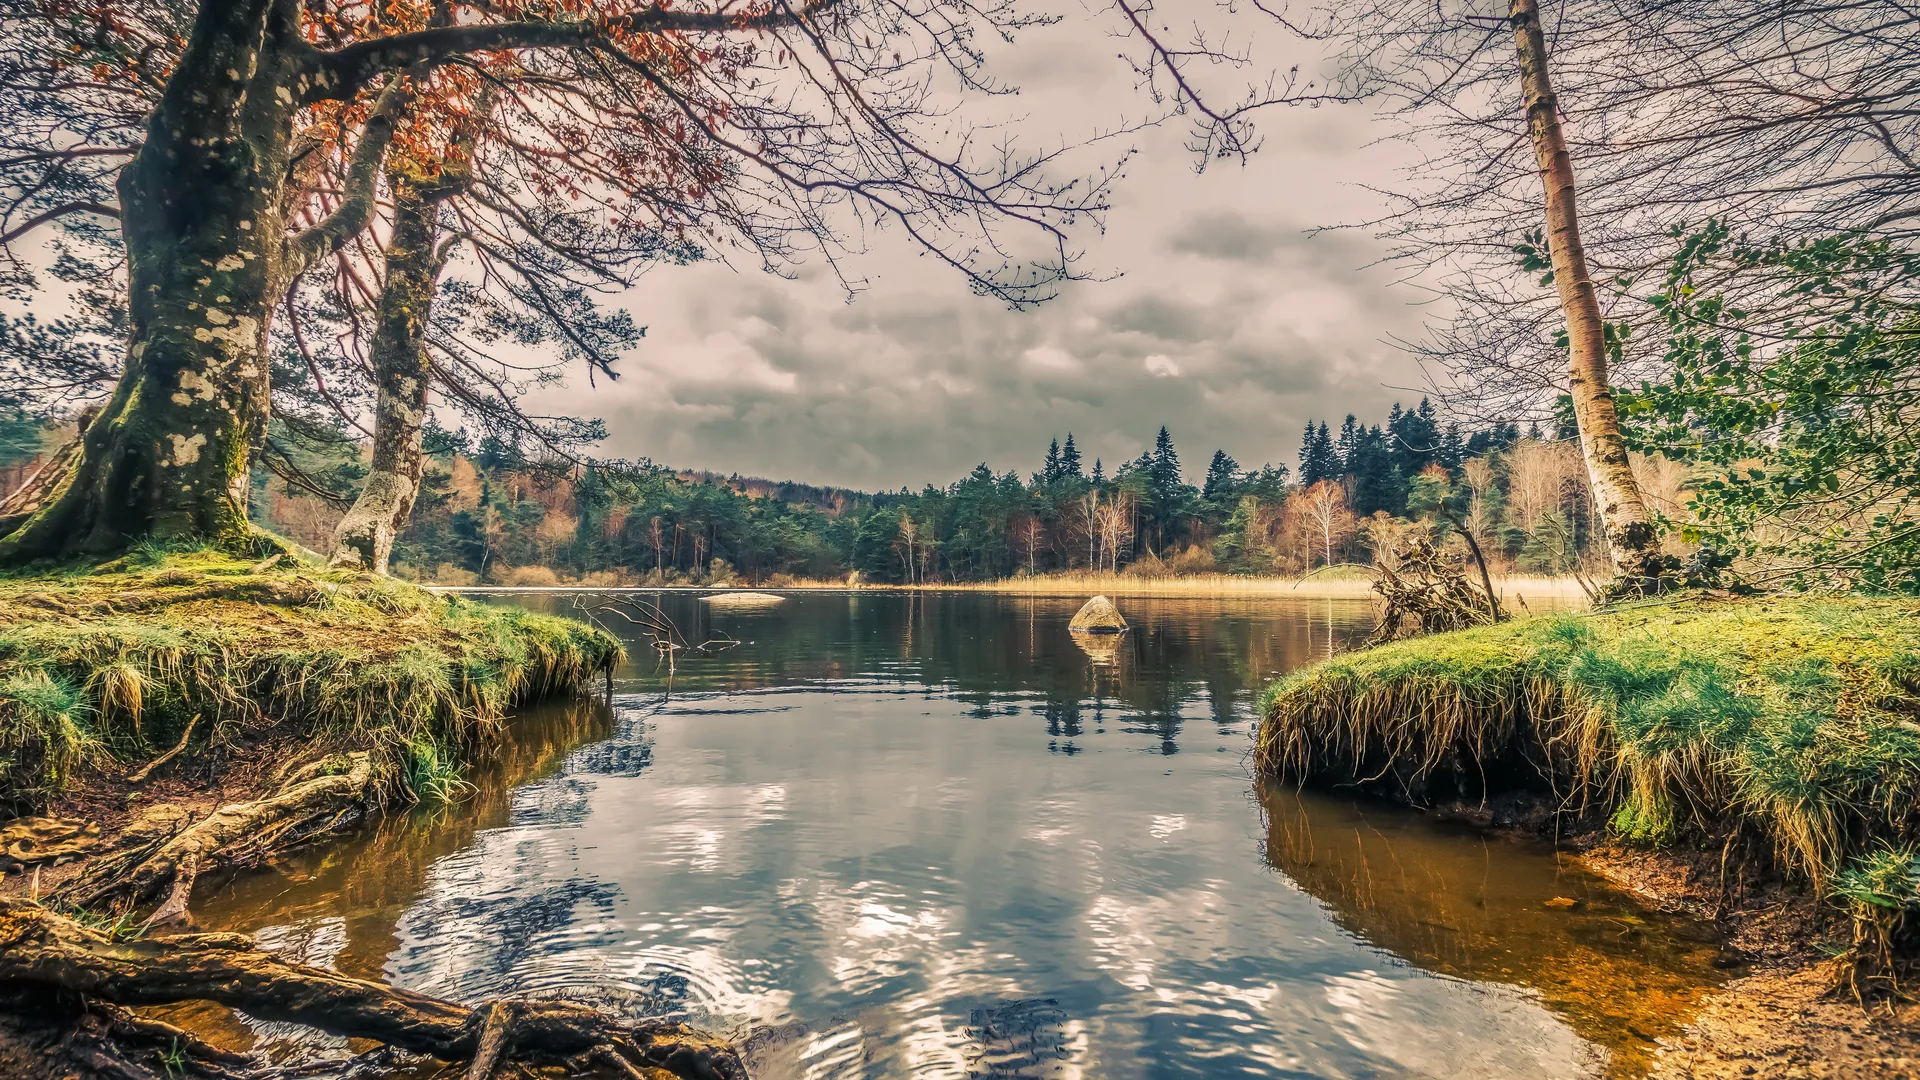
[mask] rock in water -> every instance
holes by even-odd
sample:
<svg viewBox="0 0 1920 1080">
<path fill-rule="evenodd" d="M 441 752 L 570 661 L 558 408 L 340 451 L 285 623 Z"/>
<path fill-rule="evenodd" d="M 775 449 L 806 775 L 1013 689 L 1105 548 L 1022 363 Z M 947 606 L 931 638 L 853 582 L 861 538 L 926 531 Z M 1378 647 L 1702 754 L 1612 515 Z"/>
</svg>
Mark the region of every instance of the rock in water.
<svg viewBox="0 0 1920 1080">
<path fill-rule="evenodd" d="M 700 597 L 702 602 L 717 608 L 770 607 L 784 602 L 785 597 L 775 594 L 760 592 L 723 592 Z"/>
<path fill-rule="evenodd" d="M 1069 626 L 1070 631 L 1081 633 L 1106 634 L 1117 634 L 1128 630 L 1128 625 L 1111 600 L 1102 594 L 1088 601 L 1073 618 Z"/>
</svg>

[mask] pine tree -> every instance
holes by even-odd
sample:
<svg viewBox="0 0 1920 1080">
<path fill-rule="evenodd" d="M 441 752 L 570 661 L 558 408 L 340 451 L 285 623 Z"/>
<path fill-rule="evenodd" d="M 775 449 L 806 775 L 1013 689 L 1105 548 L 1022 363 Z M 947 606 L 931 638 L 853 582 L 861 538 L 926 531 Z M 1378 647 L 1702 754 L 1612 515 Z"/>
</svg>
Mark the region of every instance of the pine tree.
<svg viewBox="0 0 1920 1080">
<path fill-rule="evenodd" d="M 1202 490 L 1202 498 L 1209 502 L 1218 504 L 1233 498 L 1236 493 L 1236 478 L 1239 468 L 1238 463 L 1222 449 L 1215 452 L 1208 468 Z"/>
<path fill-rule="evenodd" d="M 1336 478 L 1342 474 L 1342 464 L 1329 427 L 1323 422 L 1316 426 L 1309 423 L 1305 442 L 1302 449 L 1300 474 L 1302 486 L 1311 486 L 1321 480 Z"/>
<path fill-rule="evenodd" d="M 1105 479 L 1102 461 L 1097 457 L 1095 463 L 1091 477 L 1091 483 L 1096 486 L 1103 484 Z"/>
<path fill-rule="evenodd" d="M 1458 424 L 1448 424 L 1440 439 L 1436 460 L 1451 473 L 1457 472 L 1467 455 L 1465 442 Z"/>
<path fill-rule="evenodd" d="M 1406 486 L 1405 477 L 1400 469 L 1388 435 L 1377 425 L 1360 429 L 1357 433 L 1353 458 L 1348 470 L 1353 479 L 1351 493 L 1353 510 L 1363 517 L 1382 510 L 1397 516 L 1404 511 Z"/>
<path fill-rule="evenodd" d="M 1052 484 L 1060 478 L 1062 469 L 1060 445 L 1058 439 L 1050 440 L 1044 459 L 1040 477 L 1042 484 Z"/>
<path fill-rule="evenodd" d="M 1172 496 L 1181 484 L 1181 467 L 1168 428 L 1163 425 L 1158 431 L 1149 469 L 1152 482 L 1156 490 L 1155 494 Z"/>
<path fill-rule="evenodd" d="M 1073 434 L 1069 432 L 1060 453 L 1060 468 L 1062 477 L 1072 479 L 1084 479 L 1081 455 L 1075 445 Z"/>
<path fill-rule="evenodd" d="M 1397 403 L 1390 415 L 1386 430 L 1390 440 L 1395 461 L 1402 477 L 1409 478 L 1416 476 L 1435 460 L 1440 436 L 1436 410 L 1428 399 L 1423 398 L 1416 409 L 1402 411 Z"/>
<path fill-rule="evenodd" d="M 1359 426 L 1355 414 L 1348 414 L 1343 422 L 1336 446 L 1339 465 L 1335 472 L 1342 474 L 1353 474 L 1356 470 L 1357 457 L 1360 439 L 1364 429 Z"/>
</svg>

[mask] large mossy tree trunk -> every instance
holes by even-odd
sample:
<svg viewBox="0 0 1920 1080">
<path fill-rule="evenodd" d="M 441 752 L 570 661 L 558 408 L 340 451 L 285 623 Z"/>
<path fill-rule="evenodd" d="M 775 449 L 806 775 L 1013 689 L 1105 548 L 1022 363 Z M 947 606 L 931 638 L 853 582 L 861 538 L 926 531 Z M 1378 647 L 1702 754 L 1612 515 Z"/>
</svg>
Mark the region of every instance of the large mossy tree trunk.
<svg viewBox="0 0 1920 1080">
<path fill-rule="evenodd" d="M 1658 592 L 1667 563 L 1633 471 L 1609 382 L 1604 320 L 1580 233 L 1573 170 L 1550 77 L 1547 50 L 1536 0 L 1512 0 L 1510 11 L 1531 139 L 1543 184 L 1551 263 L 1568 332 L 1570 393 L 1597 514 L 1610 546 L 1615 590 L 1630 593 Z"/>
<path fill-rule="evenodd" d="M 326 220 L 291 237 L 286 229 L 298 107 L 322 95 L 328 75 L 300 31 L 300 0 L 203 2 L 185 50 L 149 123 L 146 140 L 117 180 L 129 270 L 131 332 L 123 375 L 111 399 L 81 435 L 82 448 L 32 513 L 0 524 L 0 562 L 119 550 L 135 539 L 236 541 L 247 537 L 248 467 L 271 412 L 267 347 L 271 311 L 308 262 L 362 228 L 372 213 L 373 185 L 400 104 L 399 82 L 390 85 L 361 134 L 342 203 Z"/>
<path fill-rule="evenodd" d="M 439 201 L 455 192 L 448 184 L 429 189 L 394 176 L 393 232 L 385 255 L 385 278 L 377 309 L 371 357 L 377 389 L 371 467 L 357 499 L 336 527 L 331 564 L 362 567 L 386 575 L 395 536 L 405 527 L 418 494 L 423 470 L 422 444 L 431 372 L 425 339 L 440 274 L 447 261 L 449 247 L 442 242 L 438 222 Z"/>
</svg>

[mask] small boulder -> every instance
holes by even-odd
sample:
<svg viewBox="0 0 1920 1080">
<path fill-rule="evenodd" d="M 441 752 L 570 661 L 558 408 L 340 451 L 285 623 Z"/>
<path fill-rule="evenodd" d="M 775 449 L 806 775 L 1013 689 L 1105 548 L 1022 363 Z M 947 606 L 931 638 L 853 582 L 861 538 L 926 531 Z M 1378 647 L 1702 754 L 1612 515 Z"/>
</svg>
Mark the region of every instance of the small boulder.
<svg viewBox="0 0 1920 1080">
<path fill-rule="evenodd" d="M 780 595 L 761 592 L 723 592 L 700 597 L 701 601 L 715 608 L 739 608 L 770 607 L 782 603 L 786 598 Z"/>
<path fill-rule="evenodd" d="M 1117 634 L 1128 630 L 1128 625 L 1111 600 L 1102 594 L 1088 601 L 1073 618 L 1069 625 L 1070 631 L 1077 633 L 1104 634 Z"/>
</svg>

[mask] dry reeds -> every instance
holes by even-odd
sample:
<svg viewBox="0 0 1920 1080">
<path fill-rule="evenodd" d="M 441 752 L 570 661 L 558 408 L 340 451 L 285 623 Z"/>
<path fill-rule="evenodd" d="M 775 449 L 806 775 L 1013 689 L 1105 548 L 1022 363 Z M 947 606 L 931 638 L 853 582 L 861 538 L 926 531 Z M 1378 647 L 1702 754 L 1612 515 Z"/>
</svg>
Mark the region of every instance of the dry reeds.
<svg viewBox="0 0 1920 1080">
<path fill-rule="evenodd" d="M 1221 574 L 1172 575 L 1155 577 L 1076 571 L 1009 578 L 992 581 L 923 585 L 918 588 L 930 590 L 984 591 L 1034 596 L 1088 596 L 1093 595 L 1309 598 L 1371 598 L 1374 594 L 1372 575 L 1361 568 L 1336 568 L 1335 572 L 1322 572 L 1302 578 Z M 1572 578 L 1512 577 L 1495 580 L 1495 587 L 1509 603 L 1516 597 L 1537 599 L 1558 607 L 1570 598 L 1584 601 L 1585 595 Z"/>
</svg>

